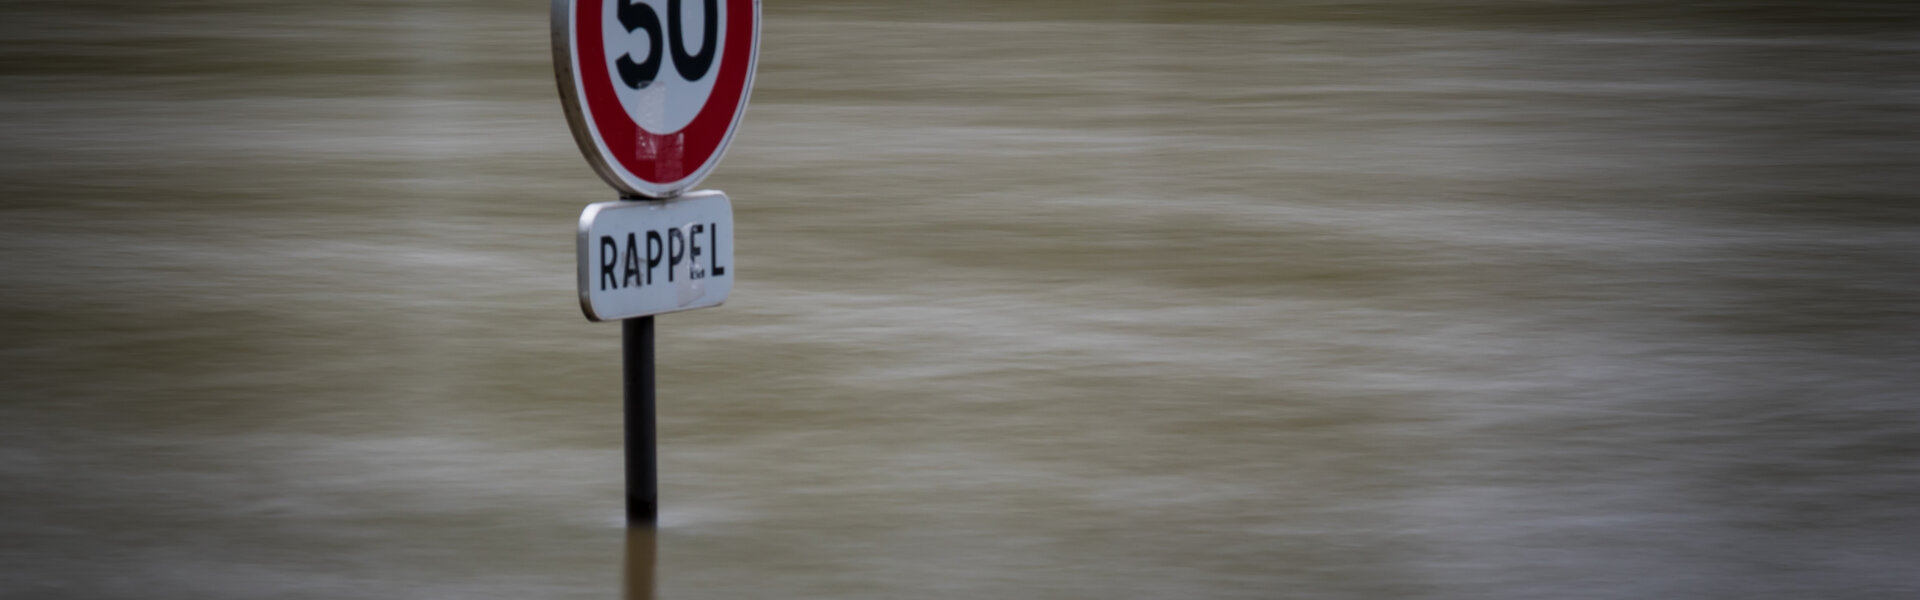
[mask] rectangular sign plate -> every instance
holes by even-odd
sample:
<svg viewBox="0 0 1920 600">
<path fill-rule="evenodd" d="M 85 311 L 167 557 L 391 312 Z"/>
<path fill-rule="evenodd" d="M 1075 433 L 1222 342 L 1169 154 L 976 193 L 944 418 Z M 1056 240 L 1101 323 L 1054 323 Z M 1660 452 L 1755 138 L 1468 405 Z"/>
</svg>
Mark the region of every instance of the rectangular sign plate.
<svg viewBox="0 0 1920 600">
<path fill-rule="evenodd" d="M 608 321 L 717 306 L 726 301 L 734 281 L 732 212 L 729 198 L 720 191 L 691 192 L 668 200 L 625 200 L 589 204 L 581 216 L 577 243 L 579 300 L 585 316 L 591 321 Z"/>
</svg>

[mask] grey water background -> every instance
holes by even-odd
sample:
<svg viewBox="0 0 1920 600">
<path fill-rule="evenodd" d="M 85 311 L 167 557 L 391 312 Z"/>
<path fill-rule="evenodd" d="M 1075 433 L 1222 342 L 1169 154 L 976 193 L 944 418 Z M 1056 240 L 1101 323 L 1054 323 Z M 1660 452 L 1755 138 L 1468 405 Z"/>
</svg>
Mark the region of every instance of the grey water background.
<svg viewBox="0 0 1920 600">
<path fill-rule="evenodd" d="M 893 2 L 769 2 L 753 103 L 725 161 L 706 184 L 735 198 L 739 284 L 725 307 L 659 318 L 661 528 L 630 539 L 622 524 L 619 328 L 584 321 L 574 301 L 572 234 L 581 207 L 613 196 L 577 155 L 553 92 L 545 2 L 7 2 L 0 11 L 0 598 L 1914 598 L 1920 582 L 1920 10 L 1901 2 Z"/>
</svg>

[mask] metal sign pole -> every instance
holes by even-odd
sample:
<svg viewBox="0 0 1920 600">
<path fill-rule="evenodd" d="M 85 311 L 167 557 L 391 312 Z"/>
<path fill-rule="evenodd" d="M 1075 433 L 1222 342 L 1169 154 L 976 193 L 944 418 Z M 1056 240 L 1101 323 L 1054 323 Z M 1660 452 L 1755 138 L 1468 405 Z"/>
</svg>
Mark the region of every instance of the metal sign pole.
<svg viewBox="0 0 1920 600">
<path fill-rule="evenodd" d="M 623 349 L 626 492 L 626 510 L 629 524 L 650 526 L 656 521 L 658 501 L 657 492 L 655 411 L 655 390 L 654 316 L 622 319 Z"/>
<path fill-rule="evenodd" d="M 583 315 L 592 322 L 622 320 L 627 517 L 630 527 L 652 528 L 658 513 L 653 315 L 718 306 L 725 302 L 733 285 L 733 223 L 730 199 L 718 190 L 693 190 L 718 164 L 745 111 L 756 68 L 761 32 L 761 0 L 705 0 L 697 9 L 701 49 L 689 55 L 680 41 L 690 33 L 681 17 L 681 2 L 632 2 L 628 0 L 551 0 L 549 16 L 553 64 L 562 108 L 576 144 L 593 170 L 620 195 L 622 200 L 589 204 L 581 215 L 576 242 L 578 294 Z M 670 49 L 672 69 L 661 69 L 663 38 Z M 658 5 L 666 5 L 664 22 Z"/>
</svg>

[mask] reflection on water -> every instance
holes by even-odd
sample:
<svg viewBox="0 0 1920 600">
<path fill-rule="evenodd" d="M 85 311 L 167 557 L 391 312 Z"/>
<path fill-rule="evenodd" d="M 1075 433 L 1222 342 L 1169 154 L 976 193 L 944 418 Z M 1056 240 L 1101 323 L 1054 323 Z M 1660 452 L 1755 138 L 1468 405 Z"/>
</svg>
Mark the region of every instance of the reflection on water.
<svg viewBox="0 0 1920 600">
<path fill-rule="evenodd" d="M 890 2 L 768 2 L 762 68 L 742 131 L 709 184 L 735 199 L 739 284 L 727 306 L 660 319 L 660 527 L 656 537 L 623 530 L 618 328 L 581 319 L 572 290 L 572 230 L 583 205 L 612 197 L 576 154 L 555 98 L 540 2 L 39 2 L 0 7 L 0 435 L 0 597 L 609 597 L 647 593 L 669 598 L 1906 597 L 1918 587 L 1920 412 L 1913 406 L 1920 333 L 1920 75 L 1915 9 L 1898 2 Z"/>
<path fill-rule="evenodd" d="M 654 528 L 647 527 L 632 527 L 627 530 L 623 566 L 623 599 L 628 600 L 652 600 L 655 596 L 656 587 L 655 583 L 657 540 Z"/>
</svg>

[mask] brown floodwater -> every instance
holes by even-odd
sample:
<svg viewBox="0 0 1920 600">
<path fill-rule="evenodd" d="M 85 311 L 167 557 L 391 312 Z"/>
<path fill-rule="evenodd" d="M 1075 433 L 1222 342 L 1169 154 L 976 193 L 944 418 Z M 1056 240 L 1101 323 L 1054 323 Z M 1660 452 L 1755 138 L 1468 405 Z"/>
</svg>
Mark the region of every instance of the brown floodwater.
<svg viewBox="0 0 1920 600">
<path fill-rule="evenodd" d="M 16 1 L 0 7 L 0 598 L 1906 598 L 1920 589 L 1920 109 L 1920 10 L 1900 2 L 1143 2 L 769 1 L 752 103 L 724 162 L 704 184 L 734 199 L 737 285 L 725 307 L 659 317 L 660 527 L 631 533 L 623 523 L 618 325 L 585 321 L 574 298 L 574 226 L 585 204 L 614 199 L 575 150 L 555 95 L 545 2 Z"/>
</svg>

